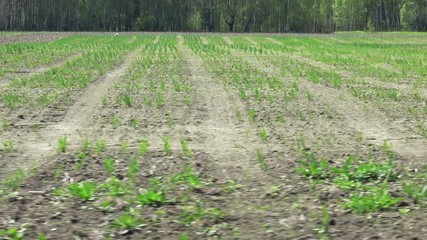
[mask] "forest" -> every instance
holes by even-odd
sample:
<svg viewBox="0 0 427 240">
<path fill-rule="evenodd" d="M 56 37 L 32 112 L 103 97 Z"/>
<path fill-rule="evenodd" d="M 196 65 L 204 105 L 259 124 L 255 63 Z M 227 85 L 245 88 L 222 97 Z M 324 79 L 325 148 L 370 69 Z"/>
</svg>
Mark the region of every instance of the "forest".
<svg viewBox="0 0 427 240">
<path fill-rule="evenodd" d="M 427 31 L 427 0 L 37 0 L 0 0 L 0 31 L 182 31 L 205 32 L 296 32 L 325 33 L 337 31 L 353 31 L 357 30 L 368 31 Z"/>
</svg>

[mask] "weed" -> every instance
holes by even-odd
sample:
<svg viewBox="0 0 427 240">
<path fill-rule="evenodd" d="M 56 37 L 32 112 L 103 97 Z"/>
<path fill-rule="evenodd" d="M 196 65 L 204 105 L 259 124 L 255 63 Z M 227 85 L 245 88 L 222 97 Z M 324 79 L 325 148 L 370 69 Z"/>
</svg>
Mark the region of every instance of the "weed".
<svg viewBox="0 0 427 240">
<path fill-rule="evenodd" d="M 166 136 L 162 137 L 163 144 L 164 146 L 164 150 L 167 155 L 169 155 L 171 152 L 170 138 Z"/>
<path fill-rule="evenodd" d="M 43 234 L 39 234 L 37 238 L 39 240 L 48 240 L 46 236 Z"/>
<path fill-rule="evenodd" d="M 132 230 L 137 229 L 145 225 L 145 221 L 143 220 L 134 213 L 126 213 L 121 215 L 120 216 L 113 220 L 112 227 L 116 229 L 125 230 Z"/>
<path fill-rule="evenodd" d="M 156 207 L 170 203 L 166 196 L 165 192 L 160 189 L 154 189 L 150 189 L 146 191 L 143 193 L 138 194 L 136 197 L 139 204 L 144 206 L 145 205 Z"/>
<path fill-rule="evenodd" d="M 25 229 L 20 229 L 20 230 L 15 228 L 11 228 L 6 231 L 2 230 L 0 230 L 0 238 L 4 236 L 5 237 L 7 237 L 4 239 L 17 240 L 23 240 L 24 238 L 24 233 Z"/>
<path fill-rule="evenodd" d="M 190 166 L 185 166 L 183 172 L 174 176 L 171 178 L 172 182 L 183 183 L 188 183 L 191 189 L 200 188 L 202 185 L 202 180 L 198 174 L 194 173 Z"/>
<path fill-rule="evenodd" d="M 397 198 L 390 195 L 387 184 L 383 184 L 379 187 L 371 187 L 366 195 L 365 194 L 361 194 L 353 196 L 348 202 L 344 204 L 344 207 L 350 209 L 354 212 L 359 213 L 365 213 L 374 212 L 378 211 L 385 210 L 396 207 L 402 200 L 401 198 Z"/>
<path fill-rule="evenodd" d="M 108 190 L 108 195 L 115 197 L 118 197 L 130 194 L 131 193 L 131 189 L 125 184 L 116 178 L 114 177 L 110 179 L 109 180 L 107 183 L 102 185 L 102 188 L 104 188 Z"/>
<path fill-rule="evenodd" d="M 354 165 L 355 160 L 353 156 L 350 156 L 345 163 L 343 167 L 339 168 L 332 168 L 332 171 L 338 175 L 335 182 L 341 187 L 345 189 L 349 189 L 361 186 L 362 183 L 371 182 L 375 181 L 376 182 L 393 181 L 397 180 L 398 176 L 394 171 L 394 166 L 387 163 L 385 164 L 370 162 L 363 163 L 359 165 Z"/>
<path fill-rule="evenodd" d="M 61 137 L 58 141 L 58 151 L 61 153 L 65 153 L 67 149 L 68 145 L 68 143 L 67 136 L 63 136 L 65 137 Z"/>
<path fill-rule="evenodd" d="M 98 202 L 96 206 L 102 210 L 102 211 L 107 212 L 111 211 L 115 205 L 115 202 L 111 201 L 107 199 L 106 200 L 102 200 L 99 204 Z"/>
<path fill-rule="evenodd" d="M 301 167 L 297 168 L 296 171 L 301 173 L 305 178 L 307 178 L 315 180 L 320 180 L 325 179 L 329 176 L 328 169 L 328 164 L 327 160 L 323 159 L 322 160 L 318 160 L 316 154 L 313 152 L 309 150 L 304 147 L 299 147 L 299 151 L 302 156 L 303 156 L 303 160 L 300 161 Z M 304 146 L 304 143 L 301 144 Z"/>
<path fill-rule="evenodd" d="M 404 183 L 403 186 L 403 188 L 406 194 L 411 198 L 412 198 L 415 203 L 416 204 L 417 204 L 426 199 L 427 199 L 427 185 L 423 186 L 417 185 L 419 184 L 409 183 Z"/>
<path fill-rule="evenodd" d="M 97 185 L 95 182 L 91 182 L 87 181 L 86 182 L 74 183 L 71 184 L 68 188 L 71 194 L 85 201 L 93 200 L 95 194 L 97 189 Z"/>
<path fill-rule="evenodd" d="M 226 186 L 224 186 L 224 191 L 228 193 L 234 192 L 242 188 L 244 186 L 240 184 L 239 185 L 236 181 L 232 180 L 229 180 L 231 181 L 228 181 Z"/>
</svg>

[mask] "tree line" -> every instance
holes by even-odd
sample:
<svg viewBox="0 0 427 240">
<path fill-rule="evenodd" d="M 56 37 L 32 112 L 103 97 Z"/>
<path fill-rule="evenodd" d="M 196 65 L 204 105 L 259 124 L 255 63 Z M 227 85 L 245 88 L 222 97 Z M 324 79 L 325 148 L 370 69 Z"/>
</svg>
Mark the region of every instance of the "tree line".
<svg viewBox="0 0 427 240">
<path fill-rule="evenodd" d="M 237 32 L 314 32 L 324 33 L 336 31 L 370 30 L 375 31 L 395 31 L 399 30 L 422 31 L 427 31 L 427 0 L 36 0 L 0 0 L 0 30 L 43 31 L 172 31 Z"/>
</svg>

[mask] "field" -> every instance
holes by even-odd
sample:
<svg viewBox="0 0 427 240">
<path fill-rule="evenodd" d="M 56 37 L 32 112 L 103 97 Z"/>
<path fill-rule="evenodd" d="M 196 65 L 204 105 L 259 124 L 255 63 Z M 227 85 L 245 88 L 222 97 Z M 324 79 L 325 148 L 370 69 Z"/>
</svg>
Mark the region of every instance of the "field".
<svg viewBox="0 0 427 240">
<path fill-rule="evenodd" d="M 357 32 L 325 35 L 138 34 L 76 33 L 0 33 L 0 239 L 321 239 L 427 239 L 427 33 L 365 33 Z"/>
</svg>

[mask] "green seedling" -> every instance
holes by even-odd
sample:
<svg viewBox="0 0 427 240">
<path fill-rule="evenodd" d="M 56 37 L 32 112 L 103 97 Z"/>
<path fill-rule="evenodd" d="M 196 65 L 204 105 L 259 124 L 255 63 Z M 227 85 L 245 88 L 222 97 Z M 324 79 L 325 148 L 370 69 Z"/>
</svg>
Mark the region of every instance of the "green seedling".
<svg viewBox="0 0 427 240">
<path fill-rule="evenodd" d="M 259 165 L 263 171 L 267 171 L 268 169 L 268 167 L 266 161 L 265 156 L 261 149 L 257 149 L 256 151 L 257 159 Z"/>
<path fill-rule="evenodd" d="M 68 188 L 68 189 L 72 195 L 73 195 L 79 198 L 84 201 L 86 201 L 93 200 L 96 192 L 97 190 L 97 185 L 95 182 L 91 182 L 87 181 L 88 182 L 72 183 Z"/>
<path fill-rule="evenodd" d="M 133 105 L 133 101 L 134 103 L 133 97 L 129 94 L 125 94 L 122 96 L 122 100 L 125 106 L 130 107 L 134 106 Z"/>
<path fill-rule="evenodd" d="M 114 129 L 119 127 L 121 125 L 121 121 L 119 117 L 118 116 L 114 116 L 111 121 L 111 123 Z"/>
<path fill-rule="evenodd" d="M 344 204 L 344 207 L 349 209 L 354 212 L 362 214 L 379 211 L 391 209 L 396 207 L 402 200 L 401 198 L 394 197 L 390 195 L 387 184 L 383 184 L 379 187 L 374 187 L 370 188 L 368 194 L 358 195 L 353 196 L 348 202 Z"/>
<path fill-rule="evenodd" d="M 8 131 L 9 129 L 9 123 L 7 119 L 3 119 L 1 124 L 3 132 L 4 131 Z"/>
<path fill-rule="evenodd" d="M 120 216 L 113 220 L 112 227 L 116 229 L 123 230 L 134 230 L 144 226 L 145 222 L 144 220 L 143 220 L 134 213 L 125 213 L 127 214 L 120 215 Z"/>
<path fill-rule="evenodd" d="M 5 179 L 4 183 L 7 188 L 11 190 L 17 190 L 20 186 L 22 182 L 25 177 L 25 173 L 23 169 L 17 169 L 14 174 L 13 174 Z"/>
<path fill-rule="evenodd" d="M 114 160 L 110 158 L 106 158 L 102 161 L 104 162 L 104 167 L 107 173 L 111 176 L 114 172 L 116 168 L 115 165 Z"/>
<path fill-rule="evenodd" d="M 0 147 L 0 151 L 6 152 L 10 152 L 14 150 L 15 150 L 15 146 L 13 140 L 11 139 L 7 139 L 7 140 L 3 142 L 3 146 Z"/>
<path fill-rule="evenodd" d="M 146 155 L 148 151 L 149 146 L 149 142 L 148 139 L 143 139 L 139 144 L 139 153 L 142 155 Z"/>
<path fill-rule="evenodd" d="M 190 240 L 190 238 L 188 232 L 186 232 L 182 233 L 179 237 L 179 240 Z"/>
<path fill-rule="evenodd" d="M 322 207 L 322 215 L 323 215 L 320 228 L 318 229 L 316 229 L 320 239 L 325 239 L 325 240 L 329 239 L 330 234 L 329 231 L 329 227 L 331 219 L 331 215 L 328 210 L 326 206 Z"/>
<path fill-rule="evenodd" d="M 67 136 L 63 136 L 65 137 L 61 137 L 58 141 L 58 151 L 61 153 L 65 153 L 67 149 L 68 145 L 68 141 Z"/>
<path fill-rule="evenodd" d="M 173 125 L 173 118 L 171 113 L 169 113 L 168 116 L 168 125 L 171 129 Z"/>
<path fill-rule="evenodd" d="M 182 139 L 181 142 L 182 151 L 184 155 L 184 156 L 189 157 L 193 154 L 190 148 L 189 147 L 188 141 L 184 139 Z"/>
<path fill-rule="evenodd" d="M 90 149 L 90 143 L 88 138 L 85 138 L 83 141 L 81 148 L 82 152 L 88 152 Z"/>
<path fill-rule="evenodd" d="M 129 161 L 128 174 L 129 179 L 135 184 L 136 176 L 139 170 L 139 166 L 138 159 L 134 156 L 132 156 Z"/>
<path fill-rule="evenodd" d="M 184 99 L 184 102 L 187 107 L 189 107 L 191 104 L 191 97 L 187 95 L 186 95 Z"/>
<path fill-rule="evenodd" d="M 157 96 L 156 101 L 156 107 L 159 108 L 163 107 L 165 103 L 165 98 L 163 94 L 159 93 Z"/>
<path fill-rule="evenodd" d="M 48 238 L 43 234 L 39 234 L 37 238 L 39 240 L 48 240 Z"/>
<path fill-rule="evenodd" d="M 170 138 L 166 136 L 165 135 L 162 139 L 164 147 L 164 150 L 167 155 L 169 155 L 171 152 Z"/>
<path fill-rule="evenodd" d="M 99 139 L 96 143 L 96 153 L 99 154 L 105 151 L 106 149 L 106 144 L 105 140 L 100 139 L 100 141 Z"/>
<path fill-rule="evenodd" d="M 128 143 L 123 143 L 121 144 L 119 149 L 121 153 L 126 153 L 128 149 L 129 146 Z"/>
<path fill-rule="evenodd" d="M 249 112 L 249 118 L 251 122 L 255 122 L 255 116 L 256 114 L 254 109 L 250 109 Z"/>
<path fill-rule="evenodd" d="M 259 134 L 263 142 L 266 143 L 267 141 L 268 136 L 267 132 L 265 128 L 264 128 L 260 130 Z"/>
<path fill-rule="evenodd" d="M 313 94 L 309 91 L 306 92 L 307 98 L 308 101 L 313 101 Z"/>
<path fill-rule="evenodd" d="M 84 152 L 80 152 L 82 153 L 79 153 L 77 157 L 79 161 L 80 162 L 77 162 L 74 166 L 75 171 L 80 171 L 82 169 L 86 162 L 87 156 Z"/>
<path fill-rule="evenodd" d="M 131 120 L 131 123 L 132 127 L 137 128 L 140 126 L 140 121 L 138 119 L 134 118 Z"/>
</svg>

